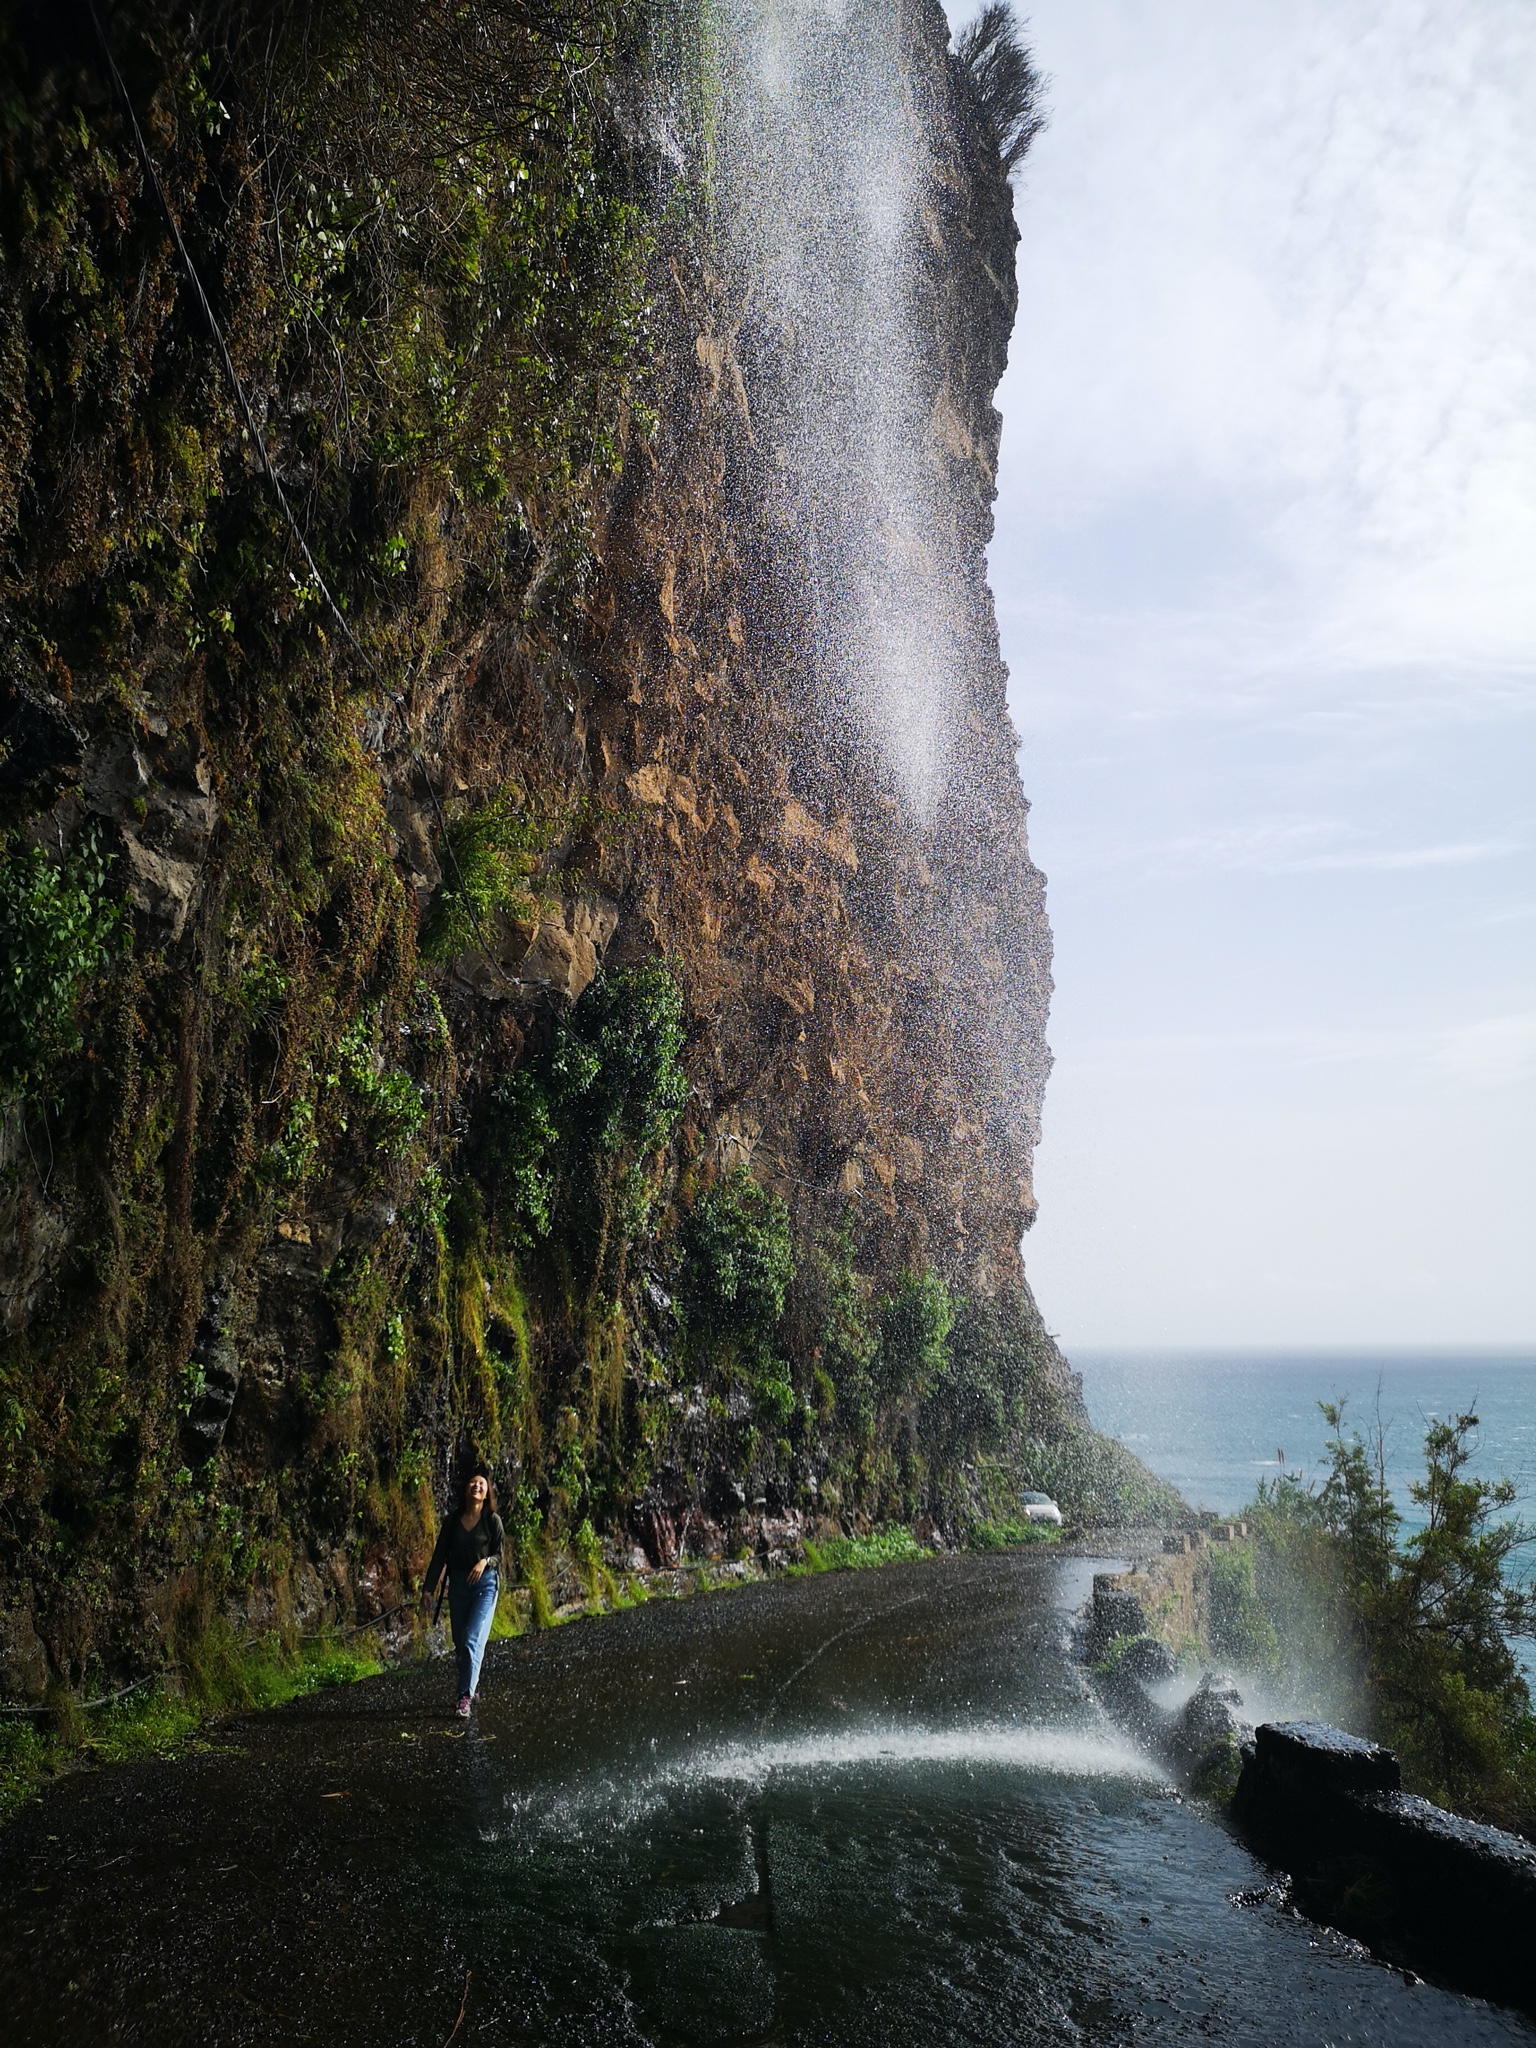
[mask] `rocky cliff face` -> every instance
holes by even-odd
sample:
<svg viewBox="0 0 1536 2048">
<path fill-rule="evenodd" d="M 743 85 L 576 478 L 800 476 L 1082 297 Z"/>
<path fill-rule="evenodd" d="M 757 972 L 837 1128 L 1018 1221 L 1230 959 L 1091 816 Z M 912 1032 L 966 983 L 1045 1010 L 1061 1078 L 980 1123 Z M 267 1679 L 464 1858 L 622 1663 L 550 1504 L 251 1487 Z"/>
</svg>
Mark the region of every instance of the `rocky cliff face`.
<svg viewBox="0 0 1536 2048">
<path fill-rule="evenodd" d="M 992 402 L 1015 310 L 1011 193 L 937 5 L 910 0 L 897 42 L 923 226 L 909 309 L 929 527 L 923 586 L 945 591 L 950 745 L 923 804 L 818 670 L 805 540 L 818 488 L 784 401 L 796 336 L 755 314 L 751 265 L 732 264 L 685 174 L 647 225 L 614 183 L 612 110 L 568 107 L 552 142 L 497 141 L 545 192 L 577 193 L 547 249 L 543 295 L 503 293 L 466 343 L 450 315 L 517 239 L 490 208 L 470 273 L 428 240 L 392 261 L 390 307 L 417 305 L 410 347 L 393 354 L 337 286 L 373 224 L 312 228 L 369 134 L 345 86 L 287 85 L 303 147 L 273 165 L 231 31 L 200 50 L 149 8 L 111 18 L 169 209 L 180 216 L 296 520 L 279 510 L 103 68 L 38 35 L 12 42 L 27 112 L 7 136 L 5 354 L 14 491 L 6 509 L 5 913 L 17 963 L 4 1146 L 6 1688 L 16 1694 L 137 1660 L 232 1605 L 257 1617 L 394 1600 L 454 1459 L 473 1443 L 496 1461 L 527 1570 L 632 1544 L 730 1546 L 828 1519 L 962 1512 L 977 1456 L 1019 1457 L 1082 1426 L 1074 1387 L 1022 1284 L 1043 1080 L 1050 948 L 984 569 L 999 426 Z M 388 9 L 351 60 L 398 125 L 463 117 L 492 61 L 556 94 L 557 62 L 511 14 L 490 58 L 412 45 L 434 31 Z M 310 298 L 296 297 L 278 251 L 295 189 L 308 194 Z M 635 53 L 600 52 L 621 109 Z M 643 271 L 644 339 L 621 291 Z M 554 369 L 524 386 L 533 335 Z M 444 352 L 421 367 L 428 312 Z M 454 236 L 464 214 L 424 187 Z"/>
<path fill-rule="evenodd" d="M 693 1119 L 711 1165 L 747 1164 L 817 1226 L 852 1199 L 867 1255 L 884 1276 L 929 1257 L 960 1287 L 990 1293 L 1021 1276 L 1018 1243 L 1034 1212 L 1030 1167 L 1045 1077 L 1050 948 L 1041 877 L 1031 862 L 985 562 L 1000 421 L 992 406 L 1015 310 L 1012 194 L 954 70 L 940 9 L 917 7 L 907 22 L 903 53 L 912 105 L 923 121 L 923 245 L 907 313 L 921 399 L 921 461 L 930 478 L 927 585 L 946 606 L 960 689 L 931 812 L 919 814 L 868 731 L 819 699 L 801 534 L 829 487 L 808 463 L 782 390 L 809 370 L 753 306 L 761 291 L 748 259 L 721 277 L 703 249 L 674 251 L 662 287 L 659 427 L 604 509 L 579 719 L 590 772 L 606 810 L 629 815 L 595 852 L 590 879 L 622 911 L 613 942 L 624 958 L 660 950 L 681 975 L 698 1038 Z M 851 377 L 844 407 L 864 397 Z"/>
</svg>

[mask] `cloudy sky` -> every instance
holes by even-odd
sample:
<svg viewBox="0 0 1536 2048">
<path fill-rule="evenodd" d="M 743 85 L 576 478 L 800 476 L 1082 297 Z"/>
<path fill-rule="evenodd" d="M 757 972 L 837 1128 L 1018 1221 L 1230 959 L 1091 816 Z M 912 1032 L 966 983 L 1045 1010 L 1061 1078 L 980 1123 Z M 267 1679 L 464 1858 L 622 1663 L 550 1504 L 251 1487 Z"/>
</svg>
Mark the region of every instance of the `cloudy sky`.
<svg viewBox="0 0 1536 2048">
<path fill-rule="evenodd" d="M 1057 948 L 1053 1075 L 1038 1166 L 1041 1217 L 1024 1250 L 1050 1325 L 1077 1343 L 1529 1342 L 1536 1333 L 1536 12 L 1528 0 L 1035 0 L 1029 28 L 1052 112 L 1019 184 L 1021 310 L 1000 403 L 1006 425 L 992 574 Z"/>
</svg>

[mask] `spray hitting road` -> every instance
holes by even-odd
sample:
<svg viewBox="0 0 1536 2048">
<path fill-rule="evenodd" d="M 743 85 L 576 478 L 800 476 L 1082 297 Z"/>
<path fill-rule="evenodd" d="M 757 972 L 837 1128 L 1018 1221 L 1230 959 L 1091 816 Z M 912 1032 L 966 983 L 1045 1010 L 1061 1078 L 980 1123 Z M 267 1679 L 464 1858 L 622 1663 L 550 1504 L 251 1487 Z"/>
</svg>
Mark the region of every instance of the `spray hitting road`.
<svg viewBox="0 0 1536 2048">
<path fill-rule="evenodd" d="M 839 2048 L 1154 2043 L 1508 2044 L 1536 2039 L 1521 2019 L 1402 1979 L 1343 1940 L 1292 1919 L 1269 1889 L 1270 1875 L 1103 1724 L 1065 1650 L 1067 1613 L 1088 1593 L 1095 1562 L 1034 1552 L 765 1585 L 492 1646 L 478 1719 L 467 1732 L 443 1712 L 440 1672 L 388 1676 L 243 1725 L 201 1755 L 75 1778 L 12 1826 L 0 1887 L 0 2003 L 14 2048 L 91 2040 L 261 2048 L 272 2042 L 420 2044 L 564 2044 L 564 2048 L 839 2043 Z"/>
</svg>

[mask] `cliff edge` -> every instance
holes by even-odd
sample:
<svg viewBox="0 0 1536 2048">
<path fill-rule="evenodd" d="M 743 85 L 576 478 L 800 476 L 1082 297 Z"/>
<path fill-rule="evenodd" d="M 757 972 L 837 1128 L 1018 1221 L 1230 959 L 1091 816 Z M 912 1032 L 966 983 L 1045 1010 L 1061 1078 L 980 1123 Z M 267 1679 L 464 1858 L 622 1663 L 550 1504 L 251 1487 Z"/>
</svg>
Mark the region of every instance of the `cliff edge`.
<svg viewBox="0 0 1536 2048">
<path fill-rule="evenodd" d="M 896 357 L 859 325 L 876 295 L 846 266 L 887 232 L 834 177 L 791 271 L 756 201 L 792 164 L 763 154 L 747 71 L 704 17 L 489 7 L 474 33 L 439 9 L 271 11 L 251 0 L 203 19 L 124 0 L 95 48 L 39 17 L 10 22 L 3 164 L 0 914 L 4 929 L 0 1691 L 28 1700 L 101 1666 L 144 1667 L 229 1613 L 261 1626 L 380 1612 L 400 1598 L 456 1460 L 490 1458 L 524 1570 L 598 1573 L 641 1543 L 661 1562 L 901 1516 L 959 1528 L 1032 1476 L 1108 1515 L 1145 1481 L 1089 1432 L 1075 1381 L 1037 1314 L 1020 1263 L 1044 1081 L 1051 947 L 985 575 L 999 425 L 992 403 L 1015 311 L 1012 196 L 986 107 L 929 0 L 816 29 L 803 60 L 824 79 L 862 50 L 854 135 L 900 140 Z"/>
</svg>

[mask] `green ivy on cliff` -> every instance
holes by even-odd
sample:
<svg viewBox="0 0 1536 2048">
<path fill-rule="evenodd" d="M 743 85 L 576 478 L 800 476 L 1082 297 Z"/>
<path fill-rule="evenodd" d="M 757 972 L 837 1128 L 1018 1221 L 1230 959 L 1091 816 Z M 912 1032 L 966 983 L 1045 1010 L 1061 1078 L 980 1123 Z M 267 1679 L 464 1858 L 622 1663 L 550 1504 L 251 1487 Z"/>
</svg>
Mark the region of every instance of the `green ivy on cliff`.
<svg viewBox="0 0 1536 2048">
<path fill-rule="evenodd" d="M 682 1226 L 683 1263 L 678 1282 L 690 1339 L 697 1355 L 727 1373 L 742 1372 L 768 1417 L 783 1426 L 796 1411 L 796 1400 L 779 1333 L 794 1265 L 788 1206 L 740 1167 L 703 1190 L 696 1198 Z"/>
<path fill-rule="evenodd" d="M 78 1008 L 82 993 L 106 965 L 123 919 L 119 908 L 107 895 L 108 862 L 96 837 L 84 834 L 69 857 L 58 865 L 26 842 L 0 841 L 0 1092 L 40 1086 L 56 1060 L 81 1048 Z"/>
<path fill-rule="evenodd" d="M 452 1041 L 419 959 L 415 909 L 391 858 L 381 771 L 408 769 L 412 690 L 493 609 L 540 648 L 560 645 L 580 596 L 593 504 L 612 473 L 644 348 L 646 232 L 604 94 L 630 29 L 616 6 L 491 0 L 475 10 L 230 1 L 190 13 L 155 0 L 120 0 L 100 14 L 154 167 L 155 190 L 87 16 L 9 10 L 0 26 L 0 713 L 48 743 L 0 759 L 7 976 L 0 994 L 1 1087 L 54 1063 L 64 1096 L 47 1199 L 20 1185 L 19 1246 L 68 1247 L 2 1358 L 6 1572 L 24 1555 L 53 1658 L 63 1669 L 109 1636 L 119 1561 L 146 1545 L 163 1574 L 195 1554 L 208 1581 L 272 1568 L 292 1530 L 399 1546 L 424 1512 L 422 1443 L 521 1428 L 528 1397 L 514 1276 L 478 1266 L 474 1231 L 453 1208 Z M 191 1359 L 221 1283 L 271 1241 L 322 1279 L 313 1332 L 322 1364 L 286 1383 L 277 1427 L 307 1449 L 273 1470 L 198 1464 L 183 1441 Z M 145 827 L 144 800 L 110 811 L 104 839 L 82 822 L 80 736 L 200 769 L 219 811 L 180 925 L 136 914 L 131 948 L 113 943 L 124 872 L 111 840 Z M 310 557 L 265 476 L 198 296 L 204 291 Z M 465 851 L 520 877 L 529 864 L 505 832 Z M 345 1242 L 321 1246 L 316 1218 L 345 1188 Z M 44 820 L 62 859 L 43 860 L 19 834 Z M 195 288 L 168 233 L 161 192 L 197 269 Z M 464 1306 L 490 1284 L 487 1330 Z"/>
<path fill-rule="evenodd" d="M 547 1049 L 498 1083 L 490 1095 L 489 1167 L 513 1236 L 529 1246 L 557 1236 L 569 1279 L 585 1297 L 598 1292 L 615 1301 L 621 1293 L 628 1245 L 648 1227 L 654 1189 L 648 1173 L 652 1156 L 670 1140 L 688 1099 L 688 1082 L 680 1060 L 684 1039 L 681 992 L 665 968 L 654 964 L 597 976 L 556 1029 Z"/>
</svg>

